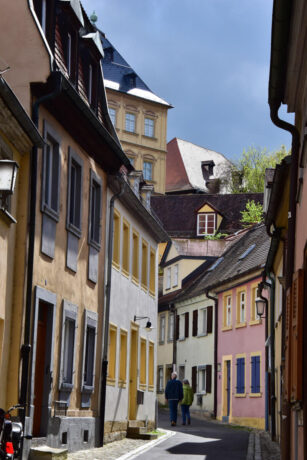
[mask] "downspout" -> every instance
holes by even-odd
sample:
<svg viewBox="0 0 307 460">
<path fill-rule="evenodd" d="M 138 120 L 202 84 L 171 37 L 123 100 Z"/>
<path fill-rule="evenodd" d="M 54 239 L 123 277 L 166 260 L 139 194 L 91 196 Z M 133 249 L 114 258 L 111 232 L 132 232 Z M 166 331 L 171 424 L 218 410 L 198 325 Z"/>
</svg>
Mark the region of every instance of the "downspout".
<svg viewBox="0 0 307 460">
<path fill-rule="evenodd" d="M 269 374 L 268 369 L 268 359 L 269 355 L 268 350 L 268 346 L 265 346 L 265 430 L 269 432 L 269 402 L 268 397 L 269 393 L 268 382 L 269 382 L 268 375 Z M 266 313 L 265 320 L 265 343 L 267 343 L 268 335 L 268 317 Z M 262 273 L 262 283 L 266 283 L 266 275 L 264 270 Z"/>
<path fill-rule="evenodd" d="M 170 307 L 170 311 L 172 311 L 174 316 L 174 324 L 173 343 L 173 348 L 172 367 L 172 371 L 176 373 L 177 355 L 177 314 L 177 310 L 174 305 L 175 304 L 170 304 L 169 309 Z"/>
<path fill-rule="evenodd" d="M 108 247 L 107 266 L 107 276 L 105 300 L 104 330 L 103 353 L 102 359 L 101 382 L 100 407 L 100 443 L 102 447 L 104 444 L 104 432 L 105 418 L 106 396 L 106 386 L 108 363 L 108 351 L 109 329 L 110 305 L 111 283 L 113 248 L 113 229 L 114 207 L 115 201 L 124 193 L 125 187 L 125 183 L 121 183 L 121 187 L 119 192 L 112 196 L 110 200 L 109 217 Z"/>
<path fill-rule="evenodd" d="M 218 298 L 214 296 L 210 296 L 209 291 L 210 290 L 206 290 L 205 293 L 208 299 L 210 299 L 214 301 L 214 307 L 215 312 L 214 319 L 214 418 L 218 417 L 217 416 L 217 384 L 218 372 L 217 365 L 218 367 L 217 358 L 218 334 Z"/>
<path fill-rule="evenodd" d="M 32 302 L 33 280 L 34 253 L 35 241 L 36 214 L 37 194 L 37 176 L 38 148 L 34 146 L 32 149 L 30 161 L 30 194 L 28 235 L 29 233 L 28 249 L 26 283 L 26 298 L 24 330 L 24 342 L 21 347 L 21 357 L 22 361 L 21 378 L 21 388 L 20 392 L 19 403 L 26 406 L 24 411 L 20 411 L 23 426 L 25 423 L 26 415 L 28 415 L 28 400 L 30 388 L 30 380 L 29 376 L 30 366 L 31 341 L 32 323 Z M 35 101 L 32 107 L 32 119 L 37 129 L 39 124 L 39 106 L 43 103 L 57 96 L 61 90 L 60 81 L 58 81 L 56 89 L 50 93 L 43 96 Z"/>
<path fill-rule="evenodd" d="M 271 399 L 270 403 L 271 407 L 271 436 L 273 441 L 277 440 L 276 439 L 276 406 L 275 383 L 275 276 L 270 273 L 266 273 L 268 277 L 271 282 L 270 287 L 270 335 L 271 357 L 271 380 L 270 384 L 271 394 Z"/>
<path fill-rule="evenodd" d="M 300 140 L 299 133 L 295 125 L 292 125 L 282 120 L 278 116 L 278 111 L 281 103 L 278 101 L 270 101 L 270 113 L 272 122 L 278 127 L 290 132 L 292 136 L 291 172 L 290 177 L 290 191 L 289 202 L 288 225 L 288 245 L 287 252 L 286 275 L 286 291 L 292 284 L 292 278 L 294 270 L 295 231 L 296 223 L 296 194 L 298 173 L 299 155 Z M 290 405 L 288 401 L 283 398 L 282 411 L 282 416 L 283 422 L 281 428 L 281 444 L 282 460 L 287 460 L 290 456 Z M 285 303 L 283 303 L 282 314 L 282 323 L 285 324 L 286 318 L 286 312 Z M 285 362 L 285 349 L 283 346 L 282 351 L 282 361 Z"/>
</svg>

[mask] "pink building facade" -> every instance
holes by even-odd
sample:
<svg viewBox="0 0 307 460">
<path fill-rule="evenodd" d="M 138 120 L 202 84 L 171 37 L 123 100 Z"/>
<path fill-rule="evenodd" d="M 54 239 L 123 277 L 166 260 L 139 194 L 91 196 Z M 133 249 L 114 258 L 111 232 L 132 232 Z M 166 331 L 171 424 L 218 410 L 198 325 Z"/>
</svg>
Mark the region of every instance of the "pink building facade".
<svg viewBox="0 0 307 460">
<path fill-rule="evenodd" d="M 264 429 L 265 425 L 265 364 L 266 360 L 265 351 L 265 320 L 257 317 L 255 301 L 257 294 L 257 288 L 261 278 L 258 270 L 257 277 L 241 280 L 236 279 L 234 288 L 229 284 L 221 286 L 215 290 L 218 294 L 218 318 L 217 361 L 218 365 L 217 380 L 217 418 L 224 421 Z"/>
</svg>

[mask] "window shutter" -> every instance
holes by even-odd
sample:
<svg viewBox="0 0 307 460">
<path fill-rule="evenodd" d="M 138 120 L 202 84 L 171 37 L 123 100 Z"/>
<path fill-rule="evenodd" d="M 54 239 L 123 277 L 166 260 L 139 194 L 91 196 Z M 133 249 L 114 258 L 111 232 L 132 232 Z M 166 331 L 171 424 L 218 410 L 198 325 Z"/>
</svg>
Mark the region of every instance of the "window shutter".
<svg viewBox="0 0 307 460">
<path fill-rule="evenodd" d="M 185 315 L 185 338 L 189 337 L 189 312 L 186 312 Z"/>
<path fill-rule="evenodd" d="M 252 393 L 256 393 L 255 384 L 255 358 L 253 355 L 251 358 L 252 374 L 251 391 Z"/>
<path fill-rule="evenodd" d="M 211 393 L 212 379 L 212 365 L 206 365 L 206 393 Z"/>
<path fill-rule="evenodd" d="M 193 313 L 193 323 L 192 332 L 192 336 L 197 336 L 198 330 L 198 310 L 194 310 Z"/>
<path fill-rule="evenodd" d="M 213 307 L 211 306 L 210 305 L 207 309 L 207 333 L 212 333 L 212 327 L 213 311 Z"/>
<path fill-rule="evenodd" d="M 241 370 L 240 368 L 241 374 L 240 378 L 241 382 L 241 393 L 245 393 L 245 359 L 243 358 L 241 358 Z"/>
<path fill-rule="evenodd" d="M 285 377 L 285 388 L 284 386 L 285 394 L 285 399 L 290 402 L 291 382 L 291 370 L 290 363 L 291 341 L 291 329 L 292 311 L 291 313 L 292 307 L 292 289 L 288 287 L 286 294 L 286 310 L 285 333 L 285 374 L 284 379 Z"/>
<path fill-rule="evenodd" d="M 304 296 L 304 272 L 301 268 L 293 275 L 292 292 L 292 322 L 291 327 L 292 331 L 291 336 L 292 340 L 291 361 L 291 403 L 303 399 L 303 378 L 302 374 L 303 364 L 303 318 Z"/>
<path fill-rule="evenodd" d="M 256 356 L 255 362 L 256 366 L 255 372 L 256 382 L 255 386 L 256 388 L 256 393 L 260 393 L 260 356 Z"/>
<path fill-rule="evenodd" d="M 197 383 L 197 366 L 193 366 L 192 369 L 192 389 L 195 394 L 197 390 L 196 381 Z"/>
<path fill-rule="evenodd" d="M 175 336 L 177 341 L 179 338 L 179 324 L 180 324 L 179 322 L 180 318 L 178 314 L 176 314 L 176 332 Z"/>
</svg>

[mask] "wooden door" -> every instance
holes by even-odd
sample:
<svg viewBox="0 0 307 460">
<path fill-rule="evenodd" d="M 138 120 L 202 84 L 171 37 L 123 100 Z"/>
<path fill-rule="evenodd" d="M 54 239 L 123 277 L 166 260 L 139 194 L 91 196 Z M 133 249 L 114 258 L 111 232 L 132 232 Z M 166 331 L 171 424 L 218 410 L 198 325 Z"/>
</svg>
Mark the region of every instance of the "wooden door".
<svg viewBox="0 0 307 460">
<path fill-rule="evenodd" d="M 45 369 L 46 342 L 47 330 L 47 309 L 40 305 L 39 309 L 37 329 L 36 361 L 35 366 L 35 373 L 34 396 L 34 403 L 35 409 L 34 409 L 33 432 L 33 436 L 40 436 L 40 429 L 42 412 L 44 383 Z"/>
</svg>

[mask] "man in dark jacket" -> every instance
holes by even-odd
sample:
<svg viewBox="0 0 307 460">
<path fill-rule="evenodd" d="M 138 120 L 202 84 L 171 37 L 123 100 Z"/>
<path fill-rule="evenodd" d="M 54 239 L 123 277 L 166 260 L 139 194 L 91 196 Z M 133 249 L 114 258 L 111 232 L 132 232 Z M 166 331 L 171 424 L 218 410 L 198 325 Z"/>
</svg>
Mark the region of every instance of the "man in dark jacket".
<svg viewBox="0 0 307 460">
<path fill-rule="evenodd" d="M 171 375 L 171 379 L 167 383 L 165 391 L 165 399 L 169 406 L 170 414 L 170 420 L 172 426 L 176 426 L 177 418 L 177 410 L 178 404 L 183 398 L 183 387 L 181 382 L 177 378 L 177 373 L 173 372 Z"/>
</svg>

